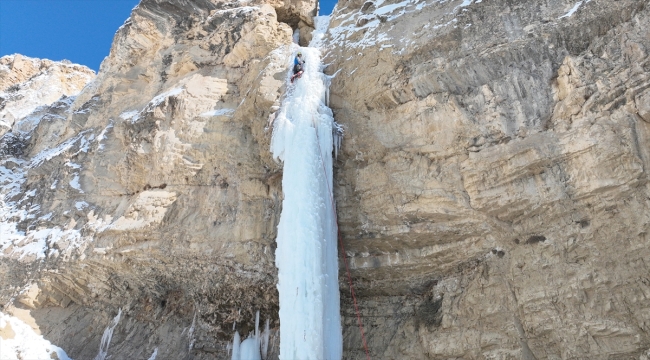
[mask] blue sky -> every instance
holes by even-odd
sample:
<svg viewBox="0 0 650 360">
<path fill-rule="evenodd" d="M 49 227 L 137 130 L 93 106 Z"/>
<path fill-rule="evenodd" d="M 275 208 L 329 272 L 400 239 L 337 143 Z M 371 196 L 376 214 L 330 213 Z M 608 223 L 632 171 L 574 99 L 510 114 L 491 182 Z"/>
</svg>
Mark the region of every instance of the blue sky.
<svg viewBox="0 0 650 360">
<path fill-rule="evenodd" d="M 75 63 L 85 65 L 97 71 L 102 60 L 108 55 L 115 32 L 129 16 L 132 9 L 140 0 L 0 0 L 0 56 L 19 53 L 27 56 L 55 60 L 67 59 Z M 322 0 L 320 13 L 323 15 L 330 14 L 337 0 Z"/>
<path fill-rule="evenodd" d="M 0 56 L 17 53 L 32 57 L 45 58 L 56 60 L 67 59 L 75 63 L 83 64 L 97 71 L 104 57 L 108 55 L 115 32 L 129 16 L 132 9 L 140 0 L 0 0 Z"/>
<path fill-rule="evenodd" d="M 337 0 L 320 0 L 320 15 L 327 15 L 331 14 L 332 11 L 337 2 Z M 4 1 L 2 0 L 0 0 L 0 1 Z"/>
</svg>

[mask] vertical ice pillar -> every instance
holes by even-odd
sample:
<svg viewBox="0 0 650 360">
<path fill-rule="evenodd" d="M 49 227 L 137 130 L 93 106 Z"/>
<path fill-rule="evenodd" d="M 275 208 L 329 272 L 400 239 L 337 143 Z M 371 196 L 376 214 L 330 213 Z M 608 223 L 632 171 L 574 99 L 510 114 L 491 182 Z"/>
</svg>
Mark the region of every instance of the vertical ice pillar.
<svg viewBox="0 0 650 360">
<path fill-rule="evenodd" d="M 326 88 L 325 79 L 321 71 L 320 52 L 317 47 L 300 48 L 305 58 L 305 73 L 292 85 L 275 121 L 271 150 L 275 158 L 282 160 L 284 164 L 282 187 L 284 195 L 283 208 L 278 228 L 276 259 L 279 280 L 278 285 L 280 305 L 280 360 L 308 359 L 340 360 L 342 355 L 342 340 L 340 318 L 336 219 L 332 194 L 332 152 L 333 148 L 332 129 L 334 121 L 331 110 L 325 104 Z M 317 27 L 313 35 L 317 45 L 328 25 L 328 21 L 317 17 Z"/>
</svg>

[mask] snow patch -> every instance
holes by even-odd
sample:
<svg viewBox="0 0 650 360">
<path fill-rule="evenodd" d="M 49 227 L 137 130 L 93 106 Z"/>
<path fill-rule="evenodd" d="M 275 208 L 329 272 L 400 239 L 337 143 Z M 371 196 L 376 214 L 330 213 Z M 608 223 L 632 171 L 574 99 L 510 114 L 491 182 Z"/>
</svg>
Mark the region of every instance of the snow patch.
<svg viewBox="0 0 650 360">
<path fill-rule="evenodd" d="M 79 181 L 80 179 L 80 175 L 75 173 L 73 178 L 69 183 L 69 184 L 72 188 L 77 190 L 81 193 L 85 193 L 84 192 L 81 188 Z"/>
<path fill-rule="evenodd" d="M 81 167 L 81 165 L 67 161 L 65 164 L 65 165 L 74 169 L 80 169 Z"/>
<path fill-rule="evenodd" d="M 98 148 L 98 152 L 104 149 L 104 144 L 102 144 L 102 141 L 107 138 L 106 135 L 107 132 L 114 127 L 114 124 L 112 119 L 107 126 L 103 129 L 97 137 L 96 140 L 99 144 Z"/>
<path fill-rule="evenodd" d="M 53 344 L 42 336 L 37 334 L 29 325 L 17 318 L 0 312 L 0 328 L 3 332 L 3 336 L 0 336 L 0 359 L 7 360 L 30 359 L 52 359 L 57 358 L 60 360 L 71 360 L 63 349 Z"/>
<path fill-rule="evenodd" d="M 127 111 L 122 113 L 119 115 L 120 119 L 127 121 L 125 120 L 127 120 L 131 122 L 132 123 L 136 123 L 139 118 L 138 116 L 140 112 L 136 110 L 130 110 L 132 111 Z"/>
<path fill-rule="evenodd" d="M 227 108 L 223 108 L 225 109 L 220 109 L 208 111 L 201 114 L 200 113 L 200 117 L 206 117 L 225 116 L 232 116 L 232 115 L 235 111 L 235 109 Z"/>
<path fill-rule="evenodd" d="M 80 211 L 89 206 L 89 204 L 87 202 L 83 201 L 79 201 L 75 203 L 75 208 Z"/>
<path fill-rule="evenodd" d="M 155 97 L 150 101 L 145 109 L 152 109 L 156 107 L 162 103 L 163 101 L 169 97 L 174 96 L 181 94 L 184 90 L 183 88 L 174 88 L 164 93 L 160 94 Z"/>
<path fill-rule="evenodd" d="M 76 153 L 78 153 L 84 150 L 88 152 L 88 142 L 85 136 L 89 131 L 89 129 L 78 134 L 74 137 L 67 140 L 55 147 L 50 149 L 46 149 L 40 152 L 40 153 L 33 157 L 29 165 L 29 168 L 33 168 L 40 165 L 65 152 L 69 150 L 80 140 L 80 151 Z"/>
<path fill-rule="evenodd" d="M 578 1 L 567 13 L 559 17 L 558 19 L 567 18 L 565 17 L 570 17 L 575 13 L 576 13 L 579 8 L 584 4 L 588 3 L 592 0 L 581 0 L 583 1 Z"/>
<path fill-rule="evenodd" d="M 21 187 L 26 180 L 26 169 L 30 163 L 16 159 L 6 159 L 0 165 L 0 257 L 8 257 L 20 260 L 36 260 L 43 259 L 47 256 L 56 256 L 63 255 L 66 260 L 74 250 L 81 248 L 88 239 L 82 237 L 79 231 L 74 229 L 63 230 L 61 227 L 45 228 L 37 226 L 24 231 L 18 229 L 18 224 L 29 219 L 35 219 L 39 221 L 47 221 L 51 219 L 52 213 L 40 217 L 36 214 L 40 211 L 39 205 L 27 205 L 36 194 L 36 189 L 23 193 Z M 11 169 L 7 167 L 7 163 L 12 163 Z M 57 187 L 55 182 L 51 187 Z"/>
</svg>

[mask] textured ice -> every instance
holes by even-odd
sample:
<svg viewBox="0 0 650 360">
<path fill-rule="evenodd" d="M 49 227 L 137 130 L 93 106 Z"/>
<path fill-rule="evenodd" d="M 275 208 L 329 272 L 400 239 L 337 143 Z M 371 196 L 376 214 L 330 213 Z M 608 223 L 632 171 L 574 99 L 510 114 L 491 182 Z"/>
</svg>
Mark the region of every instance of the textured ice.
<svg viewBox="0 0 650 360">
<path fill-rule="evenodd" d="M 284 196 L 281 218 L 278 227 L 276 258 L 280 307 L 280 360 L 304 359 L 340 359 L 342 355 L 342 340 L 339 303 L 337 243 L 335 217 L 331 195 L 332 183 L 332 156 L 334 141 L 334 122 L 331 110 L 326 105 L 328 78 L 321 72 L 320 49 L 312 47 L 300 48 L 305 57 L 305 73 L 291 86 L 275 120 L 271 148 L 274 158 L 284 162 L 282 185 Z M 313 44 L 318 44 L 329 23 L 329 17 L 317 17 Z"/>
<path fill-rule="evenodd" d="M 97 355 L 93 360 L 105 360 L 107 356 L 114 329 L 118 324 L 120 320 L 122 311 L 119 309 L 118 313 L 105 330 L 101 339 L 99 351 Z"/>
<path fill-rule="evenodd" d="M 266 321 L 265 329 L 261 334 L 259 328 L 259 310 L 256 314 L 255 323 L 255 332 L 243 341 L 240 340 L 240 336 L 238 332 L 235 332 L 232 345 L 228 348 L 232 351 L 231 356 L 231 360 L 266 360 L 268 351 L 268 342 L 270 333 L 269 326 L 269 320 Z"/>
</svg>

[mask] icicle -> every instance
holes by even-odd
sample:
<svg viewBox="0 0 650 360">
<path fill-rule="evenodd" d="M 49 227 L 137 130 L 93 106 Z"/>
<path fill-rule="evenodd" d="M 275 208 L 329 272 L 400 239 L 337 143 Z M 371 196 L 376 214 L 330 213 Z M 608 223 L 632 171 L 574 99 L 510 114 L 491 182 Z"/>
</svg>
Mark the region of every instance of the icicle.
<svg viewBox="0 0 650 360">
<path fill-rule="evenodd" d="M 197 313 L 195 312 L 191 326 L 188 332 L 188 339 L 189 341 L 188 350 L 192 350 L 195 341 L 194 337 L 195 325 L 196 321 Z"/>
<path fill-rule="evenodd" d="M 259 341 L 256 337 L 249 337 L 241 343 L 240 348 L 240 360 L 261 360 Z"/>
<path fill-rule="evenodd" d="M 271 320 L 267 319 L 265 324 L 265 328 L 263 332 L 262 331 L 261 349 L 262 360 L 267 360 L 268 352 L 268 348 L 270 333 L 270 321 Z"/>
<path fill-rule="evenodd" d="M 236 331 L 233 339 L 231 360 L 240 360 L 240 336 L 238 332 L 239 331 Z"/>
<path fill-rule="evenodd" d="M 120 320 L 121 314 L 121 307 L 118 311 L 118 313 L 105 330 L 101 339 L 99 351 L 97 355 L 94 360 L 103 360 L 106 358 L 109 346 L 112 339 L 113 332 Z"/>
<path fill-rule="evenodd" d="M 333 125 L 333 134 L 334 144 L 333 146 L 334 148 L 335 157 L 337 160 L 338 156 L 344 134 L 344 127 L 338 123 L 334 122 Z"/>
</svg>

